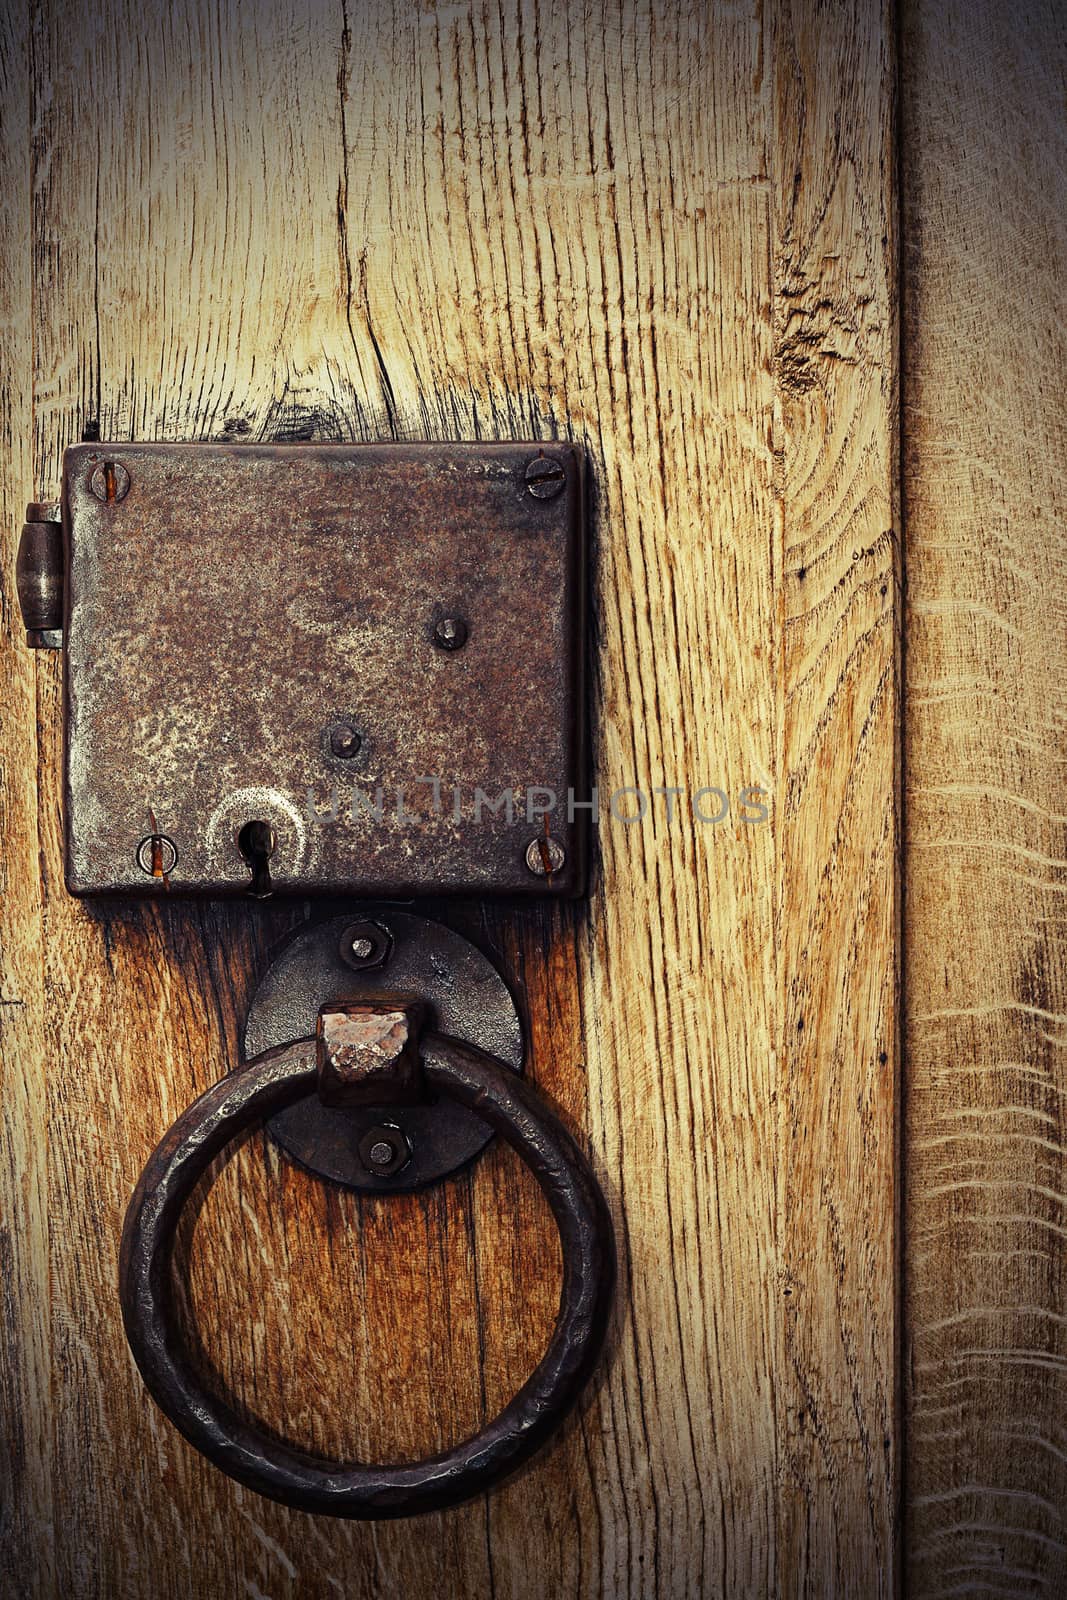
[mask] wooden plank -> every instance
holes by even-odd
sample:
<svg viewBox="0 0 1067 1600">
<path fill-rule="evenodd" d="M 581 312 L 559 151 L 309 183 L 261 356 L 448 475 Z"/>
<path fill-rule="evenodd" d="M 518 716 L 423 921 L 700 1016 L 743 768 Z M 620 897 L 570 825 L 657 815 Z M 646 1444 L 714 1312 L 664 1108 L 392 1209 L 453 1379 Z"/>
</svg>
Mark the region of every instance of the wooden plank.
<svg viewBox="0 0 1067 1600">
<path fill-rule="evenodd" d="M 889 30 L 883 9 L 855 0 L 828 18 L 806 0 L 751 14 L 733 5 L 627 6 L 594 17 L 571 6 L 301 8 L 173 5 L 161 13 L 113 0 L 86 13 L 56 0 L 40 10 L 35 41 L 35 472 L 54 483 L 62 449 L 93 418 L 107 437 L 577 437 L 589 446 L 596 477 L 597 771 L 604 805 L 597 879 L 589 907 L 479 912 L 475 927 L 520 984 L 531 1027 L 530 1072 L 585 1135 L 616 1212 L 623 1270 L 610 1359 L 592 1397 L 538 1465 L 483 1502 L 406 1527 L 327 1524 L 258 1500 L 202 1464 L 146 1402 L 121 1341 L 113 1260 L 124 1201 L 149 1148 L 181 1106 L 234 1057 L 242 1011 L 271 939 L 304 910 L 74 905 L 58 886 L 58 673 L 41 662 L 50 1058 L 79 1063 L 52 1087 L 50 1204 L 57 1396 L 50 1451 L 61 1517 L 58 1584 L 74 1595 L 529 1594 L 610 1595 L 890 1593 L 893 1578 L 895 573 Z M 327 1450 L 419 1453 L 477 1424 L 522 1379 L 545 1337 L 556 1291 L 556 1244 L 532 1184 L 499 1152 L 446 1192 L 371 1206 L 325 1192 L 254 1141 L 225 1165 L 186 1243 L 189 1310 L 217 1379 L 267 1422 Z M 647 790 L 653 809 L 640 826 L 612 819 L 607 797 L 627 784 Z M 702 785 L 728 792 L 729 820 L 702 824 L 690 804 Z M 737 796 L 762 785 L 771 820 L 743 822 Z M 654 785 L 683 787 L 672 822 Z"/>
<path fill-rule="evenodd" d="M 906 275 L 905 485 L 908 529 L 907 848 L 907 1409 L 910 1590 L 918 1597 L 950 1594 L 1059 1595 L 1067 1586 L 1067 1444 L 1063 1421 L 1067 1396 L 1067 1252 L 1064 1248 L 1067 1127 L 1067 844 L 1067 555 L 1063 534 L 1067 489 L 1063 396 L 1067 365 L 1062 292 L 1067 273 L 1067 135 L 1062 118 L 1067 24 L 1054 0 L 1011 10 L 987 0 L 907 0 L 903 30 Z"/>
<path fill-rule="evenodd" d="M 896 783 L 899 694 L 899 553 L 893 92 L 895 60 L 889 8 L 783 6 L 776 41 L 778 188 L 776 315 L 784 618 L 780 638 L 780 831 L 776 934 L 779 968 L 781 1290 L 786 1316 L 780 1411 L 783 1440 L 783 1527 L 778 1579 L 785 1594 L 887 1596 L 895 1593 L 898 1485 L 896 1178 L 898 823 Z"/>
<path fill-rule="evenodd" d="M 38 861 L 37 722 L 34 655 L 26 649 L 14 581 L 15 554 L 27 501 L 34 497 L 31 464 L 31 247 L 29 9 L 10 7 L 0 18 L 0 251 L 0 370 L 6 375 L 0 390 L 0 901 L 3 923 L 0 953 L 0 1330 L 3 1340 L 0 1385 L 0 1590 L 31 1596 L 51 1594 L 53 1578 L 51 1466 L 48 1444 L 50 1374 L 46 1191 L 47 1113 L 42 946 L 42 890 Z"/>
</svg>

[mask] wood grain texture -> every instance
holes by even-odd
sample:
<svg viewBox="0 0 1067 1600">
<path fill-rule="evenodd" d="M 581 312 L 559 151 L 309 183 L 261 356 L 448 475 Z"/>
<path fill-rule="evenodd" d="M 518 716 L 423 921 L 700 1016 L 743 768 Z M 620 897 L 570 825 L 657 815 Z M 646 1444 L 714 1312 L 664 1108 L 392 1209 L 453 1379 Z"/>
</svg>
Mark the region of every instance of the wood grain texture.
<svg viewBox="0 0 1067 1600">
<path fill-rule="evenodd" d="M 779 1585 L 787 1593 L 795 1573 L 812 1595 L 888 1595 L 894 1592 L 897 1484 L 896 1286 L 896 1161 L 897 975 L 897 869 L 896 736 L 899 705 L 896 319 L 892 103 L 894 63 L 889 27 L 871 28 L 869 16 L 795 6 L 777 41 L 778 157 L 794 183 L 780 186 L 776 314 L 783 528 L 778 945 L 782 1058 L 780 1188 L 785 1306 L 784 1513 Z M 848 155 L 842 153 L 841 128 L 849 128 Z"/>
<path fill-rule="evenodd" d="M 1067 18 L 1052 0 L 1020 8 L 939 0 L 906 0 L 903 31 L 906 272 L 905 472 L 909 584 L 907 674 L 907 1169 L 908 1509 L 911 1591 L 916 1595 L 1056 1596 L 1067 1589 L 1067 1254 L 1063 1245 L 1067 1192 L 1067 591 L 1064 283 L 1067 279 L 1067 136 L 1063 116 Z"/>
<path fill-rule="evenodd" d="M 609 1596 L 892 1594 L 895 1577 L 894 1303 L 896 558 L 890 28 L 874 3 L 742 5 L 275 7 L 103 4 L 90 12 L 50 0 L 33 13 L 34 475 L 54 486 L 63 449 L 92 418 L 107 438 L 576 437 L 589 447 L 596 481 L 596 765 L 604 806 L 595 889 L 588 907 L 471 911 L 472 926 L 519 988 L 530 1031 L 530 1071 L 584 1138 L 611 1199 L 621 1246 L 620 1300 L 603 1377 L 564 1434 L 534 1466 L 485 1501 L 409 1525 L 347 1526 L 290 1513 L 232 1485 L 190 1452 L 144 1398 L 121 1338 L 113 1275 L 122 1208 L 147 1152 L 179 1109 L 234 1058 L 245 1004 L 273 940 L 307 908 L 92 907 L 67 900 L 59 884 L 58 663 L 38 658 L 48 1059 L 73 1062 L 48 1091 L 53 1383 L 49 1474 L 61 1507 L 53 1549 L 58 1589 L 80 1596 Z M 214 1380 L 272 1425 L 327 1450 L 418 1453 L 476 1426 L 536 1361 L 557 1297 L 557 1246 L 534 1185 L 499 1151 L 458 1183 L 416 1199 L 364 1204 L 311 1183 L 255 1139 L 226 1163 L 185 1240 L 188 1309 Z M 611 818 L 606 797 L 624 785 L 684 787 L 671 822 L 662 793 L 640 826 Z M 727 822 L 699 823 L 689 802 L 706 785 L 733 798 Z M 748 784 L 763 787 L 770 820 L 744 823 L 736 798 Z"/>
<path fill-rule="evenodd" d="M 27 13 L 0 16 L 0 237 L 3 255 L 0 277 L 0 431 L 0 905 L 3 911 L 0 949 L 0 1309 L 0 1583 L 5 1593 L 49 1594 L 53 1583 L 51 1456 L 45 1405 L 51 1368 L 46 1195 L 47 1111 L 45 1098 L 44 981 L 42 950 L 42 888 L 38 859 L 36 702 L 33 656 L 27 649 L 13 578 L 17 539 L 32 484 L 30 383 L 14 378 L 32 365 L 29 30 Z"/>
</svg>

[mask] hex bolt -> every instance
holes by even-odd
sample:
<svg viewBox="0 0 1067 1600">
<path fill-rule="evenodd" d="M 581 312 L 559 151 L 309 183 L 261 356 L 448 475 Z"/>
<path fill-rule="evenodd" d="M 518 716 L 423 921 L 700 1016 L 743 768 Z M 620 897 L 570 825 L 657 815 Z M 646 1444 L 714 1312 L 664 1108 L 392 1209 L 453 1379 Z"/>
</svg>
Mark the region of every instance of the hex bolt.
<svg viewBox="0 0 1067 1600">
<path fill-rule="evenodd" d="M 345 760 L 351 759 L 358 754 L 362 746 L 362 735 L 350 722 L 338 722 L 329 729 L 329 744 L 331 752 L 335 757 Z"/>
<path fill-rule="evenodd" d="M 107 503 L 121 501 L 127 494 L 131 483 L 129 471 L 120 462 L 107 461 L 97 464 L 90 477 L 90 490 L 98 500 Z"/>
<path fill-rule="evenodd" d="M 458 651 L 466 643 L 469 633 L 467 625 L 461 618 L 446 615 L 437 622 L 434 629 L 434 643 L 440 648 L 447 651 Z"/>
<path fill-rule="evenodd" d="M 378 1177 L 391 1177 L 403 1169 L 411 1160 L 412 1148 L 408 1138 L 400 1127 L 394 1124 L 384 1124 L 370 1127 L 359 1140 L 358 1150 L 360 1159 L 367 1171 Z"/>
<path fill-rule="evenodd" d="M 364 971 L 378 969 L 385 965 L 391 955 L 393 940 L 389 929 L 383 925 L 368 919 L 350 924 L 342 934 L 339 945 L 339 955 L 346 965 L 356 971 Z"/>
<path fill-rule="evenodd" d="M 528 843 L 525 854 L 525 861 L 529 871 L 538 876 L 549 876 L 562 870 L 566 860 L 565 848 L 554 837 L 539 834 Z"/>
<path fill-rule="evenodd" d="M 541 454 L 528 462 L 525 469 L 524 478 L 529 494 L 540 500 L 550 500 L 559 495 L 566 485 L 566 471 L 562 461 L 557 457 Z"/>
</svg>

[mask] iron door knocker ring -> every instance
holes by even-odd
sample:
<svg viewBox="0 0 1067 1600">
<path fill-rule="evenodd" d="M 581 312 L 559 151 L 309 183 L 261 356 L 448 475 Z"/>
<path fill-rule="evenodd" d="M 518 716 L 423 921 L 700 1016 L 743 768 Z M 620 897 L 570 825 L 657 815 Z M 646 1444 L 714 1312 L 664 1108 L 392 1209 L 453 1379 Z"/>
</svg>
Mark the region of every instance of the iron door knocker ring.
<svg viewBox="0 0 1067 1600">
<path fill-rule="evenodd" d="M 347 915 L 303 926 L 264 974 L 246 1020 L 243 1064 L 181 1115 L 149 1160 L 127 1212 L 121 1255 L 122 1310 L 128 1338 L 150 1392 L 185 1436 L 227 1474 L 271 1497 L 336 1516 L 387 1517 L 449 1505 L 487 1487 L 528 1457 L 558 1423 L 590 1374 L 603 1342 L 615 1271 L 609 1214 L 585 1156 L 522 1078 L 523 1034 L 507 984 L 481 951 L 450 928 L 396 908 L 425 896 L 566 900 L 585 894 L 595 787 L 589 784 L 586 706 L 587 462 L 571 442 L 339 444 L 90 442 L 66 450 L 59 498 L 29 504 L 16 570 L 28 644 L 64 652 L 64 877 L 75 896 L 342 897 L 357 904 Z M 432 1185 L 471 1162 L 496 1131 L 522 1155 L 546 1193 L 562 1237 L 564 1272 L 558 1321 L 542 1363 L 499 1417 L 474 1438 L 414 1466 L 336 1465 L 266 1436 L 204 1388 L 180 1346 L 170 1264 L 181 1208 L 216 1153 L 258 1117 L 286 1155 L 323 1180 L 378 1195 Z"/>
<path fill-rule="evenodd" d="M 591 1374 L 602 1346 L 614 1283 L 614 1244 L 608 1210 L 588 1162 L 572 1138 L 532 1088 L 498 1060 L 454 1039 L 431 1033 L 422 1036 L 418 1067 L 428 1089 L 475 1112 L 514 1148 L 533 1172 L 553 1211 L 562 1244 L 563 1278 L 559 1313 L 547 1350 L 532 1375 L 503 1411 L 476 1436 L 418 1463 L 393 1465 L 337 1464 L 277 1441 L 244 1421 L 200 1384 L 181 1351 L 172 1307 L 171 1258 L 182 1207 L 216 1155 L 247 1126 L 313 1094 L 322 1085 L 323 1051 L 313 1038 L 266 1050 L 208 1089 L 179 1118 L 149 1159 L 129 1205 L 121 1246 L 120 1287 L 126 1335 L 146 1385 L 166 1415 L 190 1442 L 224 1472 L 263 1495 L 312 1512 L 358 1519 L 398 1517 L 450 1506 L 488 1488 L 529 1458 L 562 1420 Z"/>
</svg>

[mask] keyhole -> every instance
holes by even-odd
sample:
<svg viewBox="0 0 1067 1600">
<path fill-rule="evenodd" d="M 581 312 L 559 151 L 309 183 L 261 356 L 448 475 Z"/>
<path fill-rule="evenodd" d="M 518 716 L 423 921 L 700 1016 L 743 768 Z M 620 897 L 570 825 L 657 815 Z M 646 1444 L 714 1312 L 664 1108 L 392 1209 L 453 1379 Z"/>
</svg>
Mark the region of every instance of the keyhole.
<svg viewBox="0 0 1067 1600">
<path fill-rule="evenodd" d="M 248 893 L 254 898 L 269 898 L 274 890 L 270 874 L 269 860 L 276 848 L 277 841 L 275 831 L 268 821 L 255 819 L 247 822 L 240 830 L 237 836 L 237 843 L 242 855 L 248 864 L 252 875 Z"/>
</svg>

